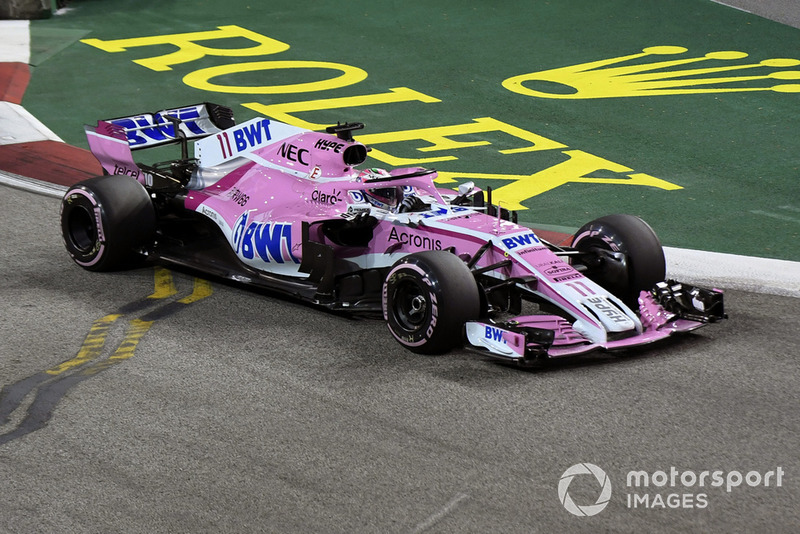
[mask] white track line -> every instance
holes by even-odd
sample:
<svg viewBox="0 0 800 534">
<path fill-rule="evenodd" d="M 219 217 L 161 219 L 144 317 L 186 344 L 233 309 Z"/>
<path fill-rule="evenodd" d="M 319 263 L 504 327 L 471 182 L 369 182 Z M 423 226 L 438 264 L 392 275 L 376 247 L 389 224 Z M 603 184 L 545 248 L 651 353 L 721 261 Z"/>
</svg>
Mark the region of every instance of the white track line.
<svg viewBox="0 0 800 534">
<path fill-rule="evenodd" d="M 2 170 L 0 170 L 0 184 L 19 189 L 55 198 L 62 198 L 67 189 L 66 186 L 59 185 L 29 178 Z"/>
<path fill-rule="evenodd" d="M 18 62 L 28 64 L 30 61 L 30 42 L 29 21 L 0 21 L 0 33 L 3 37 L 3 42 L 0 46 L 0 62 Z"/>
<path fill-rule="evenodd" d="M 426 531 L 455 509 L 462 501 L 469 498 L 469 496 L 463 493 L 459 493 L 452 499 L 441 509 L 416 526 L 411 532 L 417 534 Z"/>
<path fill-rule="evenodd" d="M 710 285 L 722 288 L 738 289 L 768 294 L 796 297 L 800 297 L 800 262 L 770 259 L 748 256 L 665 247 L 665 253 L 668 269 L 668 276 L 678 280 L 701 285 Z"/>
</svg>

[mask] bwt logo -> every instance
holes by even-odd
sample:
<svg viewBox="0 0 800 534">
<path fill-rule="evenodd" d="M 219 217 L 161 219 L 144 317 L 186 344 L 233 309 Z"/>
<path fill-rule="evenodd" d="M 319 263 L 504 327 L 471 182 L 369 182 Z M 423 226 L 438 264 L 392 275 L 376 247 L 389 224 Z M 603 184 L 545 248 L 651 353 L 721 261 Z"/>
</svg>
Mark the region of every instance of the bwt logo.
<svg viewBox="0 0 800 534">
<path fill-rule="evenodd" d="M 301 261 L 291 254 L 292 242 L 291 223 L 270 223 L 253 221 L 248 224 L 248 214 L 244 213 L 236 223 L 233 238 L 233 244 L 237 254 L 248 260 L 258 257 L 265 262 L 272 262 L 283 263 L 288 260 L 297 264 Z"/>
<path fill-rule="evenodd" d="M 207 133 L 197 119 L 201 118 L 198 106 L 162 111 L 154 115 L 144 114 L 138 116 L 116 119 L 109 121 L 125 128 L 127 138 L 131 147 L 149 144 L 153 141 L 158 142 L 165 142 L 176 138 L 175 128 L 171 122 L 164 117 L 169 116 L 177 117 L 188 131 L 195 135 L 203 135 Z"/>
<path fill-rule="evenodd" d="M 269 128 L 270 122 L 267 118 L 254 123 L 243 125 L 241 129 L 233 131 L 234 139 L 237 150 L 241 152 L 251 147 L 257 146 L 264 142 L 271 140 L 271 133 Z"/>
<path fill-rule="evenodd" d="M 507 344 L 506 340 L 503 336 L 504 331 L 500 329 L 487 325 L 486 324 L 485 331 L 485 338 L 499 343 Z"/>
<path fill-rule="evenodd" d="M 260 120 L 254 120 L 240 125 L 237 129 L 224 131 L 216 135 L 222 154 L 225 159 L 258 146 L 271 140 L 270 122 L 267 118 Z M 231 135 L 233 138 L 233 145 L 231 142 Z"/>
<path fill-rule="evenodd" d="M 530 232 L 522 235 L 513 236 L 502 240 L 503 245 L 509 250 L 511 250 L 520 247 L 524 247 L 541 244 L 540 240 L 538 238 L 534 233 Z"/>
<path fill-rule="evenodd" d="M 568 468 L 562 475 L 558 485 L 558 495 L 561 503 L 565 509 L 574 515 L 582 517 L 593 516 L 604 510 L 610 501 L 612 489 L 610 480 L 604 470 L 592 463 L 579 463 Z M 575 477 L 580 475 L 593 475 L 600 487 L 600 491 L 595 503 L 588 505 L 577 505 L 568 493 L 569 487 Z"/>
</svg>

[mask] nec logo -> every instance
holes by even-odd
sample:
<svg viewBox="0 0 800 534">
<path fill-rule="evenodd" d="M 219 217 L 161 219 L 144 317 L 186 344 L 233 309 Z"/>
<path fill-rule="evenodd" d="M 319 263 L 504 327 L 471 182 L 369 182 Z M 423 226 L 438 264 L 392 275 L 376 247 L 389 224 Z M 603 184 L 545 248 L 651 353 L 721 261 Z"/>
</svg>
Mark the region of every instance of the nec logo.
<svg viewBox="0 0 800 534">
<path fill-rule="evenodd" d="M 520 247 L 524 247 L 541 244 L 541 243 L 537 236 L 532 232 L 503 239 L 502 240 L 503 245 L 509 250 L 511 250 Z"/>
<path fill-rule="evenodd" d="M 506 340 L 503 336 L 504 331 L 500 329 L 487 325 L 485 327 L 485 338 L 495 342 L 507 344 Z"/>
<path fill-rule="evenodd" d="M 279 149 L 278 153 L 284 158 L 293 161 L 295 161 L 305 166 L 310 165 L 306 158 L 309 154 L 309 150 L 302 148 L 298 148 L 296 145 L 283 143 Z"/>
</svg>

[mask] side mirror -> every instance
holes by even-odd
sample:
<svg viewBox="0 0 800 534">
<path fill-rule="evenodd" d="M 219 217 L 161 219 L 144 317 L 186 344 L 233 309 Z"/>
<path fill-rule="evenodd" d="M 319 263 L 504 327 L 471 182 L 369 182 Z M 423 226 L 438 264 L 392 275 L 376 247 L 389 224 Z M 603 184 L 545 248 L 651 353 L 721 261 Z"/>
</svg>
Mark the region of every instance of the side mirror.
<svg viewBox="0 0 800 534">
<path fill-rule="evenodd" d="M 458 186 L 458 192 L 460 196 L 466 197 L 476 187 L 473 181 L 463 183 Z"/>
</svg>

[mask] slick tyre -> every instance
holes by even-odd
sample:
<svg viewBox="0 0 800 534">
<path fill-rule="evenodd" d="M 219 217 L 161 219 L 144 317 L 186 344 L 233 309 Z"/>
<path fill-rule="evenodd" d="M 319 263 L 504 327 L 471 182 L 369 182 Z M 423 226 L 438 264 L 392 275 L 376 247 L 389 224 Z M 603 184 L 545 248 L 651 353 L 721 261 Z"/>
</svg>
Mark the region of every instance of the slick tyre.
<svg viewBox="0 0 800 534">
<path fill-rule="evenodd" d="M 665 280 L 666 264 L 662 246 L 656 234 L 646 222 L 636 216 L 619 214 L 602 217 L 586 224 L 574 235 L 572 246 L 580 251 L 587 252 L 607 251 L 613 253 L 621 253 L 622 257 L 618 262 L 606 255 L 598 255 L 600 259 L 599 266 L 590 265 L 587 276 L 635 309 L 639 293 L 643 290 L 650 290 L 656 283 Z"/>
<path fill-rule="evenodd" d="M 72 258 L 79 266 L 92 271 L 111 271 L 133 266 L 143 258 L 140 250 L 152 244 L 155 235 L 156 221 L 155 210 L 149 195 L 143 186 L 133 178 L 124 176 L 103 176 L 86 180 L 71 187 L 62 199 L 61 210 L 61 222 L 62 234 L 66 249 Z"/>
<path fill-rule="evenodd" d="M 478 285 L 469 269 L 462 260 L 450 252 L 438 251 L 428 251 L 409 255 L 395 263 L 384 282 L 382 304 L 384 318 L 392 335 L 404 346 L 413 352 L 425 354 L 440 354 L 461 345 L 463 341 L 463 328 L 466 321 L 478 318 L 480 310 L 480 302 Z"/>
</svg>

